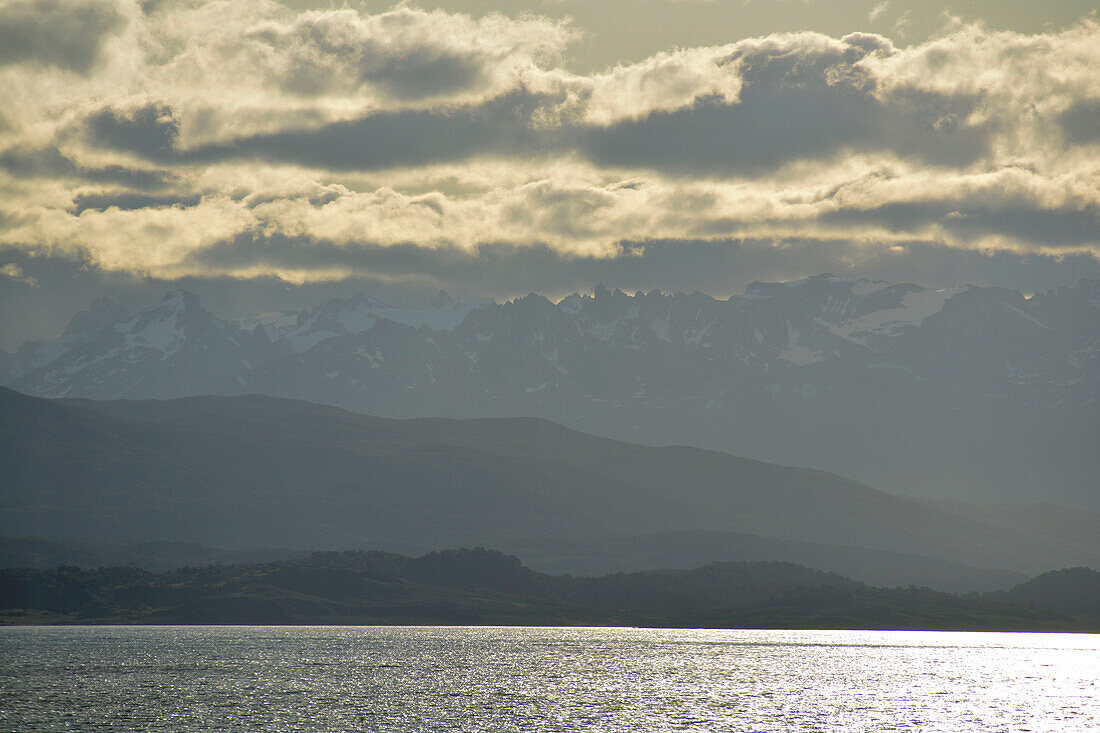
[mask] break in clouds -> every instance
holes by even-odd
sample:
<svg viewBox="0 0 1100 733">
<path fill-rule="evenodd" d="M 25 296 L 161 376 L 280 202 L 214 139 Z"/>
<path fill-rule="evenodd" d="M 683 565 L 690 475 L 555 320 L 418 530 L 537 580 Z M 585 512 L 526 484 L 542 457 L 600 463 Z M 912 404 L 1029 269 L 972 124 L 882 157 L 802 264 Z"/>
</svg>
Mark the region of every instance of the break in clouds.
<svg viewBox="0 0 1100 733">
<path fill-rule="evenodd" d="M 589 75 L 567 71 L 570 48 L 584 39 L 569 23 L 534 16 L 468 15 L 401 6 L 373 15 L 346 10 L 296 12 L 274 3 L 19 0 L 0 5 L 0 85 L 9 100 L 0 110 L 0 275 L 8 287 L 36 287 L 35 266 L 51 258 L 118 275 L 155 278 L 274 278 L 299 283 L 351 278 L 424 282 L 497 296 L 532 290 L 556 293 L 610 279 L 624 288 L 726 289 L 720 283 L 833 271 L 923 281 L 966 279 L 1033 289 L 1096 274 L 1100 245 L 1100 29 L 1091 16 L 1066 29 L 1033 35 L 994 31 L 949 17 L 934 38 L 905 48 L 880 35 L 856 32 L 837 38 L 809 32 L 746 39 L 719 46 L 675 49 Z"/>
</svg>

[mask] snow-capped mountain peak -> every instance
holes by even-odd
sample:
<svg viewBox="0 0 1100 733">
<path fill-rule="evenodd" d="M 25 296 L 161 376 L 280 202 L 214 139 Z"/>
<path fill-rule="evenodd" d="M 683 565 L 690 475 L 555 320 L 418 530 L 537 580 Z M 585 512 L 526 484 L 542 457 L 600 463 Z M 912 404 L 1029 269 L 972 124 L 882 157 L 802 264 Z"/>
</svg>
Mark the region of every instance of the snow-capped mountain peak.
<svg viewBox="0 0 1100 733">
<path fill-rule="evenodd" d="M 495 300 L 467 297 L 453 298 L 442 291 L 426 308 L 398 308 L 361 293 L 349 298 L 331 300 L 300 318 L 294 327 L 279 334 L 295 351 L 301 353 L 321 342 L 333 337 L 360 334 L 371 329 L 380 321 L 388 321 L 417 329 L 423 327 L 431 331 L 452 331 L 473 311 L 494 305 Z"/>
<path fill-rule="evenodd" d="M 197 294 L 181 289 L 176 289 L 166 292 L 163 296 L 158 307 L 166 307 L 175 310 L 183 310 L 188 309 L 201 308 L 200 300 Z"/>
<path fill-rule="evenodd" d="M 189 293 L 173 292 L 153 307 L 55 346 L 61 355 L 11 383 L 17 390 L 45 396 L 164 397 L 208 393 L 260 393 L 299 398 L 395 417 L 524 415 L 545 417 L 583 430 L 640 442 L 677 442 L 708 446 L 766 460 L 822 467 L 896 489 L 915 492 L 930 475 L 970 481 L 969 456 L 985 455 L 1007 467 L 989 473 L 998 484 L 1046 482 L 1050 472 L 1076 477 L 1100 470 L 1094 459 L 1072 451 L 1100 428 L 1100 283 L 1090 281 L 1027 298 L 1013 290 L 967 286 L 939 289 L 821 275 L 786 283 L 754 283 L 742 294 L 720 301 L 703 294 L 626 293 L 600 286 L 594 294 L 572 294 L 555 303 L 535 294 L 498 305 L 488 300 L 440 295 L 424 308 L 399 308 L 365 295 L 333 300 L 301 314 L 271 313 L 232 323 L 216 319 Z M 1063 462 L 1036 475 L 1027 459 L 1029 446 L 1053 439 L 1068 452 Z M 920 454 L 939 457 L 914 469 L 905 463 L 915 444 Z M 1024 443 L 1003 437 L 1005 428 L 1036 431 Z"/>
<path fill-rule="evenodd" d="M 85 333 L 80 342 L 60 355 L 14 381 L 13 386 L 24 391 L 45 396 L 158 397 L 175 396 L 213 390 L 229 376 L 269 359 L 277 353 L 263 333 L 250 333 L 233 324 L 220 320 L 201 307 L 198 295 L 184 290 L 174 290 L 165 294 L 160 302 L 125 319 Z"/>
</svg>

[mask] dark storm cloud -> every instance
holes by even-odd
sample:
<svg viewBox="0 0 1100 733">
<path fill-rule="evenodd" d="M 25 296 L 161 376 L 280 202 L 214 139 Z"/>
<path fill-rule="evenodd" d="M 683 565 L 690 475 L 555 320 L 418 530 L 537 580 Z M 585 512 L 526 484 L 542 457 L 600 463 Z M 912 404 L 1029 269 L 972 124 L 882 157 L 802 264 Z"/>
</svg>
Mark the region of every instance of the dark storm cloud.
<svg viewBox="0 0 1100 733">
<path fill-rule="evenodd" d="M 184 196 L 170 195 L 156 195 L 134 192 L 103 192 L 81 194 L 75 197 L 70 210 L 77 215 L 86 210 L 101 211 L 111 208 L 117 208 L 121 210 L 133 210 L 171 206 L 190 207 L 197 205 L 202 198 L 197 195 Z"/>
<path fill-rule="evenodd" d="M 654 113 L 643 119 L 583 131 L 581 148 L 592 161 L 606 165 L 650 167 L 680 173 L 765 173 L 792 161 L 826 158 L 843 150 L 894 152 L 903 157 L 912 155 L 937 165 L 965 166 L 988 152 L 991 129 L 963 127 L 956 120 L 966 117 L 971 100 L 925 95 L 923 99 L 898 100 L 891 106 L 859 90 L 838 88 L 797 89 L 749 88 L 736 105 L 712 98 L 699 100 L 689 109 Z"/>
<path fill-rule="evenodd" d="M 1068 142 L 1075 144 L 1090 144 L 1100 141 L 1100 99 L 1082 99 L 1070 106 L 1059 118 L 1059 122 Z"/>
<path fill-rule="evenodd" d="M 483 65 L 474 60 L 456 53 L 438 54 L 419 50 L 408 55 L 389 59 L 378 68 L 363 68 L 360 78 L 378 85 L 394 98 L 414 100 L 467 89 L 476 86 L 483 72 Z"/>
<path fill-rule="evenodd" d="M 938 93 L 900 85 L 883 92 L 876 77 L 858 65 L 869 53 L 884 51 L 882 39 L 872 36 L 848 36 L 843 42 L 823 46 L 794 39 L 738 49 L 717 60 L 715 74 L 738 75 L 742 86 L 736 101 L 714 93 L 698 97 L 693 104 L 671 111 L 658 111 L 606 125 L 578 123 L 578 112 L 566 110 L 568 94 L 534 93 L 522 87 L 480 103 L 375 113 L 358 119 L 310 128 L 238 137 L 230 142 L 183 151 L 178 149 L 179 126 L 170 109 L 155 105 L 125 112 L 106 109 L 87 119 L 90 137 L 109 147 L 136 153 L 152 159 L 197 162 L 244 158 L 283 161 L 336 170 L 374 169 L 457 161 L 488 152 L 521 157 L 548 152 L 578 152 L 597 164 L 654 169 L 682 174 L 767 173 L 790 161 L 824 159 L 843 150 L 894 153 L 942 166 L 963 167 L 987 154 L 996 122 L 968 123 L 978 101 L 976 97 Z M 542 125 L 535 121 L 564 111 L 561 125 Z M 396 60 L 422 71 L 425 63 Z"/>
<path fill-rule="evenodd" d="M 842 39 L 843 43 L 824 45 L 798 39 L 741 44 L 718 65 L 736 70 L 742 83 L 738 100 L 731 102 L 717 96 L 698 98 L 693 105 L 673 111 L 654 112 L 645 117 L 588 131 L 581 148 L 596 162 L 617 165 L 639 165 L 687 173 L 764 172 L 794 160 L 821 159 L 843 150 L 893 152 L 901 156 L 913 156 L 937 165 L 964 166 L 987 154 L 994 124 L 966 125 L 978 101 L 975 97 L 936 93 L 900 85 L 883 92 L 880 81 L 859 64 L 871 53 L 892 51 L 883 38 L 855 33 Z"/>
<path fill-rule="evenodd" d="M 248 158 L 287 162 L 336 170 L 355 170 L 417 165 L 459 160 L 503 146 L 508 136 L 500 125 L 470 109 L 462 109 L 449 113 L 434 111 L 405 111 L 379 114 L 353 121 L 330 124 L 313 130 L 287 131 L 238 139 L 227 145 L 214 145 L 195 150 L 185 155 L 186 159 L 196 161 Z"/>
<path fill-rule="evenodd" d="M 156 190 L 168 185 L 173 176 L 169 171 L 130 168 L 118 165 L 84 167 L 54 147 L 36 148 L 13 147 L 0 153 L 0 169 L 17 178 L 73 178 L 95 183 L 123 185 L 143 190 Z"/>
<path fill-rule="evenodd" d="M 574 36 L 567 23 L 532 17 L 513 21 L 492 15 L 478 19 L 460 15 L 420 10 L 404 3 L 376 15 L 362 15 L 349 9 L 299 14 L 296 18 L 269 18 L 244 32 L 243 44 L 261 52 L 252 57 L 279 60 L 266 69 L 266 81 L 284 91 L 306 97 L 336 94 L 365 93 L 406 101 L 455 96 L 508 84 L 521 69 L 533 69 L 539 60 L 560 53 Z"/>
<path fill-rule="evenodd" d="M 80 168 L 69 158 L 53 147 L 34 149 L 19 147 L 13 147 L 0 153 L 0 167 L 9 174 L 15 177 L 50 177 L 75 176 Z"/>
<path fill-rule="evenodd" d="M 469 279 L 485 263 L 503 270 L 516 266 L 523 268 L 527 265 L 559 267 L 569 259 L 551 248 L 539 246 L 521 248 L 508 245 L 485 245 L 473 253 L 454 247 L 431 248 L 408 244 L 383 246 L 371 243 L 339 244 L 307 238 L 277 235 L 261 236 L 246 232 L 229 241 L 221 242 L 193 253 L 188 261 L 209 268 L 236 268 L 260 265 L 276 268 L 319 270 L 339 268 L 371 273 L 383 277 L 424 277 L 442 280 L 454 278 Z"/>
<path fill-rule="evenodd" d="M 103 109 L 87 119 L 89 138 L 105 147 L 133 153 L 164 163 L 192 164 L 237 159 L 254 159 L 285 162 L 334 170 L 358 170 L 417 165 L 459 160 L 485 152 L 535 152 L 548 136 L 540 137 L 525 124 L 543 100 L 520 90 L 482 104 L 448 108 L 383 112 L 344 122 L 336 122 L 309 129 L 286 130 L 237 138 L 228 143 L 206 145 L 188 151 L 177 148 L 179 129 L 170 109 L 162 106 L 149 106 L 127 112 Z"/>
<path fill-rule="evenodd" d="M 843 209 L 824 213 L 820 218 L 821 223 L 839 225 L 869 223 L 900 232 L 916 231 L 935 223 L 966 241 L 991 233 L 1001 234 L 1038 245 L 1059 247 L 1100 244 L 1100 207 L 1050 209 L 1033 206 L 975 206 L 964 200 L 953 200 L 891 203 L 870 209 Z"/>
<path fill-rule="evenodd" d="M 403 100 L 415 100 L 460 92 L 477 86 L 484 72 L 482 60 L 454 53 L 441 53 L 434 48 L 412 48 L 409 53 L 377 60 L 368 56 L 360 58 L 355 78 L 357 82 L 376 86 L 393 98 Z M 305 96 L 319 95 L 332 92 L 341 82 L 328 66 L 309 62 L 299 57 L 279 80 L 279 86 L 285 91 Z"/>
<path fill-rule="evenodd" d="M 925 94 L 901 95 L 889 105 L 861 89 L 823 86 L 819 88 L 748 88 L 738 104 L 707 96 L 687 108 L 605 126 L 570 124 L 544 128 L 531 123 L 538 110 L 552 109 L 557 100 L 520 90 L 484 103 L 453 108 L 383 112 L 355 120 L 302 129 L 255 135 L 185 151 L 177 149 L 178 126 L 167 109 L 152 106 L 127 114 L 106 110 L 88 119 L 92 137 L 104 145 L 163 162 L 195 163 L 237 159 L 279 161 L 334 170 L 361 170 L 452 162 L 491 152 L 520 158 L 547 153 L 579 152 L 596 164 L 652 169 L 683 174 L 740 173 L 746 175 L 766 173 L 790 161 L 826 158 L 842 150 L 890 151 L 902 156 L 915 156 L 936 165 L 962 166 L 986 154 L 993 126 L 971 127 L 957 122 L 969 115 L 972 99 Z"/>
<path fill-rule="evenodd" d="M 347 279 L 493 295 L 590 290 L 598 281 L 625 288 L 731 291 L 756 278 L 784 279 L 827 271 L 947 285 L 966 279 L 1036 288 L 1094 270 L 1099 192 L 1087 146 L 1099 141 L 1095 79 L 1097 27 L 1088 21 L 1062 31 L 1027 36 L 954 22 L 938 37 L 899 48 L 882 36 L 791 33 L 671 50 L 590 73 L 565 68 L 565 53 L 576 35 L 566 23 L 533 17 L 475 16 L 401 5 L 380 14 L 346 9 L 303 12 L 275 3 L 171 3 L 145 15 L 119 1 L 126 32 L 87 22 L 77 56 L 27 63 L 26 46 L 0 49 L 1 74 L 27 94 L 3 111 L 0 173 L 13 185 L 0 205 L 0 242 L 34 253 L 80 252 L 103 268 L 173 278 L 187 272 L 201 283 L 265 273 L 294 280 Z M 11 262 L 9 291 L 38 281 L 40 295 L 60 286 L 32 262 Z M 1064 251 L 1063 259 L 1010 254 L 1028 248 Z M 3 6 L 29 9 L 62 6 L 29 0 Z M 123 276 L 101 275 L 127 293 Z M 103 7 L 75 0 L 68 8 Z M 1034 272 L 1030 286 L 1017 275 Z"/>
<path fill-rule="evenodd" d="M 460 293 L 514 296 L 532 292 L 559 294 L 578 290 L 587 293 L 600 283 L 626 290 L 701 291 L 723 296 L 740 291 L 754 279 L 785 280 L 828 271 L 843 277 L 888 279 L 941 287 L 967 282 L 978 284 L 1000 283 L 1031 290 L 1075 284 L 1079 278 L 1100 276 L 1100 263 L 1089 254 L 1074 254 L 1061 257 L 956 249 L 921 241 L 873 246 L 858 242 L 799 238 L 780 240 L 752 238 L 717 240 L 664 239 L 622 243 L 621 255 L 609 258 L 568 254 L 548 246 L 520 247 L 503 243 L 483 245 L 473 252 L 451 247 L 430 248 L 411 245 L 381 246 L 369 243 L 346 245 L 291 237 L 243 235 L 194 253 L 194 262 L 210 268 L 229 268 L 259 265 L 304 271 L 343 268 L 387 279 L 430 284 Z"/>
<path fill-rule="evenodd" d="M 87 121 L 88 131 L 93 140 L 113 149 L 129 151 L 151 158 L 164 157 L 173 151 L 179 136 L 179 127 L 170 108 L 165 105 L 148 105 L 126 112 L 110 109 L 101 110 L 91 115 Z"/>
<path fill-rule="evenodd" d="M 0 65 L 34 62 L 84 73 L 89 72 L 100 57 L 102 46 L 106 39 L 123 28 L 125 20 L 115 3 L 104 0 L 17 0 L 0 4 Z"/>
</svg>

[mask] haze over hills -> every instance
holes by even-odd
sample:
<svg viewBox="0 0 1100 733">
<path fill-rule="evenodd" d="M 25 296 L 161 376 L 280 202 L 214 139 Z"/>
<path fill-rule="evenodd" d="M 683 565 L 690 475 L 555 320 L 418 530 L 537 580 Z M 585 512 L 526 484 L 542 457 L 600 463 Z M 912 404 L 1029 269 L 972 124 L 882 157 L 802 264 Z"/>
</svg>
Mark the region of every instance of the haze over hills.
<svg viewBox="0 0 1100 733">
<path fill-rule="evenodd" d="M 0 534 L 127 541 L 178 541 L 232 548 L 367 548 L 411 552 L 477 544 L 517 553 L 537 567 L 586 572 L 677 564 L 688 566 L 716 560 L 785 559 L 885 584 L 914 583 L 950 589 L 1006 587 L 1030 574 L 1068 565 L 1100 565 L 1100 534 L 1057 522 L 1041 531 L 1013 530 L 895 496 L 822 471 L 784 467 L 694 448 L 653 448 L 586 435 L 537 419 L 395 420 L 361 415 L 326 406 L 259 396 L 186 398 L 168 401 L 49 401 L 5 389 L 0 392 L 3 475 L 0 479 Z"/>
<path fill-rule="evenodd" d="M 53 341 L 26 344 L 3 365 L 9 385 L 30 395 L 103 399 L 258 393 L 301 399 L 389 417 L 542 417 L 585 432 L 652 445 L 688 444 L 772 462 L 826 469 L 896 493 L 984 502 L 1052 502 L 1100 510 L 1095 476 L 1100 475 L 1100 401 L 1100 280 L 1026 297 L 1013 290 L 967 286 L 934 291 L 908 284 L 843 280 L 823 275 L 789 283 L 755 283 L 742 295 L 719 301 L 702 294 L 626 294 L 598 288 L 594 296 L 573 295 L 555 303 L 535 295 L 504 304 L 442 295 L 424 309 L 394 309 L 366 295 L 331 301 L 301 314 L 269 314 L 237 322 L 216 318 L 189 293 L 174 291 L 155 307 L 130 316 L 106 301 L 77 316 L 64 335 Z"/>
</svg>

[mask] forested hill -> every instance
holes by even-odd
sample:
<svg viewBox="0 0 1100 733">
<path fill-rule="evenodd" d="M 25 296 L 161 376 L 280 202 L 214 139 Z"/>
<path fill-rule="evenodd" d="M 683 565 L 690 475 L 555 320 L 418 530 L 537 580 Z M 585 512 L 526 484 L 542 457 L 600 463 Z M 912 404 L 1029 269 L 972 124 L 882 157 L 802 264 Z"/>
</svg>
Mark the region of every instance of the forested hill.
<svg viewBox="0 0 1100 733">
<path fill-rule="evenodd" d="M 916 588 L 874 588 L 839 576 L 784 562 L 718 563 L 690 570 L 667 570 L 584 578 L 541 574 L 524 567 L 516 557 L 481 549 L 434 552 L 418 557 L 379 552 L 315 553 L 306 559 L 258 564 L 191 567 L 160 573 L 121 567 L 90 570 L 64 566 L 51 570 L 16 568 L 0 569 L 0 620 L 4 623 L 155 624 L 479 624 L 502 625 L 623 625 L 728 628 L 843 628 L 850 629 L 1071 630 L 1100 631 L 1099 607 L 1075 608 L 1075 614 L 1048 609 L 1041 601 L 1030 605 L 1010 602 L 1027 584 L 1007 594 L 958 596 Z"/>
</svg>

